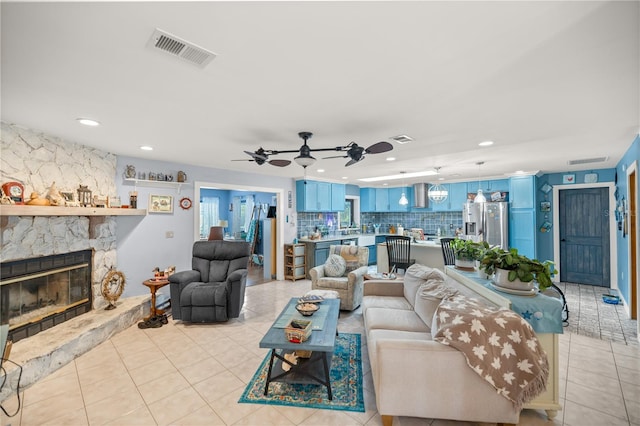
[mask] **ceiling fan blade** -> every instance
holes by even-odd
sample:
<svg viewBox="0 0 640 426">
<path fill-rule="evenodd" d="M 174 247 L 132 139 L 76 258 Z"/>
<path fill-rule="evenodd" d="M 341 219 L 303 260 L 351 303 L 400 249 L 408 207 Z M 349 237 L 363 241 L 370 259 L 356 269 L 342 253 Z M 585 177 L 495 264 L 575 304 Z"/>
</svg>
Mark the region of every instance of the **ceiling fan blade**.
<svg viewBox="0 0 640 426">
<path fill-rule="evenodd" d="M 344 165 L 346 166 L 344 167 L 350 166 L 357 163 L 363 159 L 365 158 L 363 157 L 361 157 L 360 160 L 356 160 L 352 159 Z"/>
<path fill-rule="evenodd" d="M 243 151 L 247 154 L 257 160 L 261 160 L 266 161 L 268 158 L 268 156 L 258 152 Z"/>
<path fill-rule="evenodd" d="M 276 159 L 272 160 L 271 159 L 268 163 L 271 165 L 279 167 L 283 167 L 288 166 L 291 162 L 290 160 Z"/>
<path fill-rule="evenodd" d="M 323 157 L 323 159 L 327 159 L 340 158 L 346 158 L 349 156 L 345 155 L 338 155 L 340 156 L 335 156 Z"/>
<path fill-rule="evenodd" d="M 250 159 L 233 159 L 230 161 L 246 161 L 253 162 L 256 160 Z"/>
<path fill-rule="evenodd" d="M 366 153 L 371 154 L 375 154 L 387 152 L 392 150 L 393 149 L 393 145 L 387 142 L 383 141 L 382 141 L 369 146 L 365 151 Z"/>
</svg>

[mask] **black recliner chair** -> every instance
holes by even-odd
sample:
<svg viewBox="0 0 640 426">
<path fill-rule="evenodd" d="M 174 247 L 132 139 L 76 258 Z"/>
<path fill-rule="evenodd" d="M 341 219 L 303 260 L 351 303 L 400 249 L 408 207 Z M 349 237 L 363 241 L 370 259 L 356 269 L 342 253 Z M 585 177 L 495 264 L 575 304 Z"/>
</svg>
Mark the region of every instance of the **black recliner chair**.
<svg viewBox="0 0 640 426">
<path fill-rule="evenodd" d="M 238 317 L 244 303 L 248 262 L 250 258 L 250 243 L 242 241 L 229 241 L 215 240 L 213 241 L 196 241 L 193 246 L 192 270 L 174 273 L 169 277 L 172 312 L 173 318 L 188 322 L 221 322 Z"/>
</svg>

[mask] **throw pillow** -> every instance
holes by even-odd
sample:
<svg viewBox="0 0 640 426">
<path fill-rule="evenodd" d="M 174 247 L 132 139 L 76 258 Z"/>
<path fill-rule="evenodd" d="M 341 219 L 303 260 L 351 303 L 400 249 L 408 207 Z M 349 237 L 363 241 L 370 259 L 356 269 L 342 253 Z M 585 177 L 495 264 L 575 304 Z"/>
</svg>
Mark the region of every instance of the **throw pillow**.
<svg viewBox="0 0 640 426">
<path fill-rule="evenodd" d="M 458 290 L 437 279 L 431 278 L 419 287 L 415 301 L 415 312 L 423 321 L 426 325 L 431 325 L 432 320 L 434 313 L 443 299 L 458 294 Z M 433 329 L 431 333 L 435 333 Z"/>
<path fill-rule="evenodd" d="M 437 269 L 431 268 L 427 266 L 419 264 L 413 264 L 408 268 L 404 277 L 404 295 L 411 305 L 415 307 L 416 299 L 416 294 L 420 286 L 430 279 L 442 281 L 444 280 L 444 276 L 442 272 Z"/>
<path fill-rule="evenodd" d="M 342 257 L 338 255 L 332 254 L 328 258 L 324 265 L 324 271 L 326 276 L 333 277 L 339 277 L 343 276 L 346 270 L 346 261 Z"/>
</svg>

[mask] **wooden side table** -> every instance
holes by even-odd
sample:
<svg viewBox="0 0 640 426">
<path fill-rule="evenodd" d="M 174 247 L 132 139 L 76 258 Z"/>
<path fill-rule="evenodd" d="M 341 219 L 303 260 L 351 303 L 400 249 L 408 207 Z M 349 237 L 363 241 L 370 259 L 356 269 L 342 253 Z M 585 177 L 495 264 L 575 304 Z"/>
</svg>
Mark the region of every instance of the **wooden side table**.
<svg viewBox="0 0 640 426">
<path fill-rule="evenodd" d="M 151 293 L 151 298 L 150 315 L 144 319 L 146 321 L 159 315 L 163 315 L 165 313 L 165 309 L 156 309 L 156 293 L 158 289 L 163 287 L 169 284 L 169 280 L 163 279 L 156 280 L 155 279 L 144 280 L 143 284 L 149 288 Z"/>
</svg>

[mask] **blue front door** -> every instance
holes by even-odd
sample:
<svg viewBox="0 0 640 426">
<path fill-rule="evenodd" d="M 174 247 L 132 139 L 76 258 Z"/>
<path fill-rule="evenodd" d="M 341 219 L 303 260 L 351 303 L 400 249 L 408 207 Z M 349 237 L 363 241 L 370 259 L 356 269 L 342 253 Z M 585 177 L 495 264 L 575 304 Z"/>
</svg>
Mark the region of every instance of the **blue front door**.
<svg viewBox="0 0 640 426">
<path fill-rule="evenodd" d="M 560 262 L 559 268 L 561 282 L 568 282 L 610 287 L 610 267 L 609 220 L 611 220 L 609 212 L 609 188 L 589 188 L 587 189 L 563 190 L 559 191 L 559 208 Z"/>
</svg>

